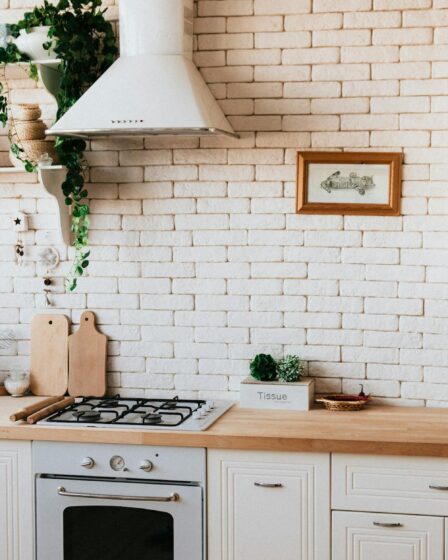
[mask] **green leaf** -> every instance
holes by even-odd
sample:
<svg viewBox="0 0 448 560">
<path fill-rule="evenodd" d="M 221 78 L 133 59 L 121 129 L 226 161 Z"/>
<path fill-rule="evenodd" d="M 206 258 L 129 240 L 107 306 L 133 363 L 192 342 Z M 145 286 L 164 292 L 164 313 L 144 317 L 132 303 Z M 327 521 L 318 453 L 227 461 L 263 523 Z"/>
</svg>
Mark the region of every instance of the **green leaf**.
<svg viewBox="0 0 448 560">
<path fill-rule="evenodd" d="M 28 161 L 26 161 L 25 164 L 25 170 L 28 172 L 35 172 L 36 168 L 36 166 L 32 163 Z"/>
</svg>

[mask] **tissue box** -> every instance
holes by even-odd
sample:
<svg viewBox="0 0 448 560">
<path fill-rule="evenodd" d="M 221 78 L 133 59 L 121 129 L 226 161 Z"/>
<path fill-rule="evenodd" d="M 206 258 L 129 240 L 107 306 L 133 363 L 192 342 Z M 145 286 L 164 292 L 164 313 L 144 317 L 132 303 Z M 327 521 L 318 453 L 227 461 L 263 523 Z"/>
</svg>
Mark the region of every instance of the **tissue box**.
<svg viewBox="0 0 448 560">
<path fill-rule="evenodd" d="M 258 381 L 251 377 L 247 377 L 242 382 L 240 388 L 240 406 L 243 408 L 251 408 L 281 410 L 287 410 L 306 411 L 311 408 L 314 398 L 314 380 L 306 378 L 301 381 L 288 383 L 277 381 Z"/>
</svg>

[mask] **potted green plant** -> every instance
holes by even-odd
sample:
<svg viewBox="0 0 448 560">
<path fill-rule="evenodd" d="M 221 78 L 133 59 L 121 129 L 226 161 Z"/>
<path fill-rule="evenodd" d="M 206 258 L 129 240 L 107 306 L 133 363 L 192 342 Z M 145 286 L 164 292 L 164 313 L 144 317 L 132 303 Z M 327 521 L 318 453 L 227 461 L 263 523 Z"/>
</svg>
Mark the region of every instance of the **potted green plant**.
<svg viewBox="0 0 448 560">
<path fill-rule="evenodd" d="M 279 360 L 275 360 L 271 355 L 259 354 L 250 362 L 250 371 L 251 375 L 242 381 L 240 389 L 240 399 L 241 407 L 253 408 L 287 410 L 310 410 L 314 397 L 314 380 L 309 378 L 301 379 L 304 372 L 304 364 L 299 356 L 289 355 Z"/>
<path fill-rule="evenodd" d="M 44 52 L 59 61 L 59 89 L 57 95 L 57 119 L 62 116 L 104 72 L 114 61 L 118 53 L 113 27 L 105 17 L 106 8 L 102 8 L 102 0 L 60 0 L 53 4 L 45 0 L 44 3 L 24 15 L 23 19 L 11 27 L 11 33 L 15 41 L 0 49 L 0 66 L 3 70 L 0 75 L 0 122 L 4 127 L 8 123 L 9 113 L 9 95 L 4 71 L 6 64 L 26 62 L 30 63 L 29 72 L 32 78 L 37 79 L 37 70 L 32 61 L 36 55 L 41 59 Z M 84 172 L 86 167 L 84 155 L 86 144 L 82 139 L 56 138 L 55 147 L 61 164 L 67 168 L 67 174 L 62 186 L 66 204 L 72 208 L 72 229 L 74 241 L 75 255 L 72 267 L 66 282 L 67 290 L 72 291 L 76 290 L 78 278 L 83 275 L 89 264 L 88 236 L 89 218 L 88 192 L 85 188 Z M 29 159 L 20 144 L 11 137 L 11 148 L 15 156 L 24 162 L 26 171 L 35 171 L 37 162 Z M 19 50 L 21 45 L 25 52 Z"/>
</svg>

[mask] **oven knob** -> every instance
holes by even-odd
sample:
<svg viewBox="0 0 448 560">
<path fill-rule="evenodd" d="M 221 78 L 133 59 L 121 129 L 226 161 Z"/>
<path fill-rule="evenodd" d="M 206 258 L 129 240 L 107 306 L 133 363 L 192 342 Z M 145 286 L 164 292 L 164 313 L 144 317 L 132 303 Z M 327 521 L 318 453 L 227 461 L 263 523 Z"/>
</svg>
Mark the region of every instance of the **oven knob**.
<svg viewBox="0 0 448 560">
<path fill-rule="evenodd" d="M 81 462 L 81 466 L 87 469 L 91 469 L 94 467 L 95 463 L 94 459 L 93 459 L 90 457 L 85 457 Z"/>
<path fill-rule="evenodd" d="M 145 460 L 140 463 L 139 469 L 144 471 L 146 472 L 150 472 L 153 468 L 153 464 L 152 462 L 148 460 Z"/>
<path fill-rule="evenodd" d="M 203 415 L 202 411 L 203 410 L 199 409 L 195 411 L 194 410 L 192 417 L 193 415 L 193 419 L 197 420 L 202 419 Z"/>
</svg>

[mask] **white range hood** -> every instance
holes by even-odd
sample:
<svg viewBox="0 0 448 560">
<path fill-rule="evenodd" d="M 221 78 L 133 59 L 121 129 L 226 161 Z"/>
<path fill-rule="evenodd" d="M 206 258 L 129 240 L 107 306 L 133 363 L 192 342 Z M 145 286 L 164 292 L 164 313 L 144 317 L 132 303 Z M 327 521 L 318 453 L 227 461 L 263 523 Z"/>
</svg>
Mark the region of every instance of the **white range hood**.
<svg viewBox="0 0 448 560">
<path fill-rule="evenodd" d="M 48 135 L 88 137 L 118 135 L 213 135 L 224 134 L 236 136 L 230 124 L 192 61 L 193 41 L 193 0 L 120 0 L 119 6 L 120 20 L 120 57 L 109 69 L 76 103 L 66 114 L 47 131 Z"/>
</svg>

